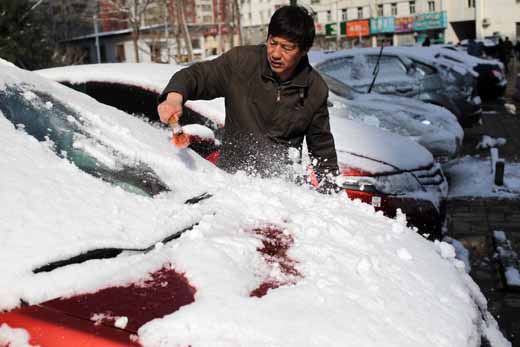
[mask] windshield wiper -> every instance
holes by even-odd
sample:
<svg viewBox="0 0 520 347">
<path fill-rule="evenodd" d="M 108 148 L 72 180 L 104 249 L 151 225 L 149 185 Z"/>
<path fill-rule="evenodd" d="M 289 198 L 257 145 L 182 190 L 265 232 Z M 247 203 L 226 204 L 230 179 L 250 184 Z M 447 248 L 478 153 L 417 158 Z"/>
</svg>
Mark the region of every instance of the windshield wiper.
<svg viewBox="0 0 520 347">
<path fill-rule="evenodd" d="M 372 74 L 374 76 L 370 86 L 369 85 L 368 93 L 371 93 L 372 89 L 374 85 L 378 74 L 380 69 L 380 62 L 384 47 L 384 42 L 382 42 L 381 48 L 379 53 L 377 61 Z"/>
<path fill-rule="evenodd" d="M 159 241 L 145 248 L 102 248 L 88 251 L 68 259 L 55 261 L 34 269 L 33 273 L 49 272 L 68 265 L 84 263 L 89 260 L 115 258 L 124 251 L 147 253 L 155 249 L 157 244 L 164 244 L 178 238 L 187 231 L 192 229 L 200 223 L 197 222 L 166 237 Z M 196 196 L 185 201 L 185 204 L 196 204 L 213 196 L 207 192 L 197 196 Z"/>
</svg>

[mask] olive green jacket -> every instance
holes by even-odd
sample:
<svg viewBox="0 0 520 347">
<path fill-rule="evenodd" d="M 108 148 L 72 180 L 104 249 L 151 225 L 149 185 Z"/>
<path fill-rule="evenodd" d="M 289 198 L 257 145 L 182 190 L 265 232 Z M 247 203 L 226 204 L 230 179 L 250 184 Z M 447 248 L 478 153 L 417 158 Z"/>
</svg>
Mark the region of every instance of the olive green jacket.
<svg viewBox="0 0 520 347">
<path fill-rule="evenodd" d="M 267 58 L 267 50 L 265 45 L 236 47 L 213 60 L 197 63 L 176 73 L 171 79 L 159 100 L 164 100 L 167 93 L 174 91 L 183 95 L 184 100 L 209 99 L 224 97 L 226 109 L 225 130 L 218 166 L 230 172 L 242 170 L 264 176 L 281 175 L 290 161 L 288 147 L 294 147 L 301 151 L 302 144 L 305 139 L 319 179 L 326 173 L 336 173 L 338 169 L 334 141 L 330 129 L 327 104 L 328 88 L 322 78 L 309 64 L 307 56 L 303 57 L 298 66 L 292 79 L 280 83 L 271 70 Z"/>
</svg>

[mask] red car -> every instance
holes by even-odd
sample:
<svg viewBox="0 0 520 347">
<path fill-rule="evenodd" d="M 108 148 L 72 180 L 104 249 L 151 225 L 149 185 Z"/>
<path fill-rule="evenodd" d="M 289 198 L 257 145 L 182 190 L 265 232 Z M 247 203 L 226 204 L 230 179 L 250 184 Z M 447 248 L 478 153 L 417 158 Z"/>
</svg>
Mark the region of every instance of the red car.
<svg viewBox="0 0 520 347">
<path fill-rule="evenodd" d="M 189 149 L 178 150 L 168 142 L 169 132 L 28 71 L 9 66 L 0 61 L 0 167 L 4 168 L 0 185 L 0 312 L 0 346 L 38 345 L 42 347 L 71 346 L 273 346 L 343 346 L 354 343 L 366 346 L 476 346 L 491 336 L 494 345 L 508 345 L 481 299 L 482 294 L 454 257 L 453 246 L 441 242 L 431 243 L 407 227 L 404 218 L 388 219 L 365 204 L 353 202 L 336 195 L 327 196 L 279 179 L 264 179 L 224 173 Z M 350 162 L 367 172 L 384 164 L 358 155 Z M 379 175 L 372 183 L 376 189 L 384 189 L 384 176 Z M 357 181 L 357 192 L 368 188 L 367 178 Z M 373 154 L 376 148 L 365 142 L 365 154 Z M 417 173 L 409 167 L 402 167 L 403 172 Z"/>
</svg>

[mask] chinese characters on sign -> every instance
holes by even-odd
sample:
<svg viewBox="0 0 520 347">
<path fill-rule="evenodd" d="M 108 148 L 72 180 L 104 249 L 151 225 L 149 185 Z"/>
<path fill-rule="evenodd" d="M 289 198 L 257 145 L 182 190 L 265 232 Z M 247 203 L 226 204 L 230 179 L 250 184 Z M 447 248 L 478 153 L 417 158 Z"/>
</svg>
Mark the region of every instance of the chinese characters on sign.
<svg viewBox="0 0 520 347">
<path fill-rule="evenodd" d="M 368 36 L 369 34 L 369 21 L 367 20 L 361 20 L 359 21 L 355 21 L 347 22 L 347 35 L 345 36 L 350 37 Z"/>
<path fill-rule="evenodd" d="M 383 33 L 393 33 L 395 30 L 395 17 L 380 17 L 378 18 L 372 18 L 370 21 L 370 33 L 374 34 Z"/>
<path fill-rule="evenodd" d="M 403 33 L 412 32 L 413 30 L 414 17 L 401 17 L 395 19 L 395 32 L 398 33 Z"/>
<path fill-rule="evenodd" d="M 426 30 L 433 29 L 439 29 L 446 28 L 447 18 L 446 12 L 433 12 L 435 13 L 420 14 L 416 15 L 414 21 L 413 29 L 416 31 Z"/>
</svg>

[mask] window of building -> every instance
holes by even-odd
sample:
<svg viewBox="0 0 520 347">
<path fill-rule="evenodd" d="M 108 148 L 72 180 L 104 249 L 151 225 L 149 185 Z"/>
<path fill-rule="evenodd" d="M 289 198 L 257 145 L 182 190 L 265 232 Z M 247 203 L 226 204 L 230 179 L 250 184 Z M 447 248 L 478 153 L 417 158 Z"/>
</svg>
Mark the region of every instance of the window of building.
<svg viewBox="0 0 520 347">
<path fill-rule="evenodd" d="M 327 10 L 327 22 L 332 22 L 332 15 L 331 10 Z"/>
<path fill-rule="evenodd" d="M 416 2 L 414 1 L 410 1 L 409 4 L 409 10 L 410 14 L 415 14 L 416 12 Z"/>
<path fill-rule="evenodd" d="M 383 9 L 383 5 L 381 4 L 379 4 L 377 8 L 377 15 L 378 17 L 382 17 L 384 14 Z"/>
<path fill-rule="evenodd" d="M 396 16 L 397 14 L 397 3 L 391 3 L 391 14 L 392 16 Z"/>
<path fill-rule="evenodd" d="M 428 1 L 428 8 L 429 12 L 435 12 L 435 1 Z"/>
<path fill-rule="evenodd" d="M 358 7 L 357 10 L 357 17 L 358 19 L 362 19 L 363 17 L 363 7 Z"/>
<path fill-rule="evenodd" d="M 468 7 L 471 8 L 475 8 L 475 0 L 468 0 Z"/>
<path fill-rule="evenodd" d="M 341 13 L 341 17 L 342 21 L 346 21 L 348 20 L 347 9 L 342 9 Z"/>
</svg>

